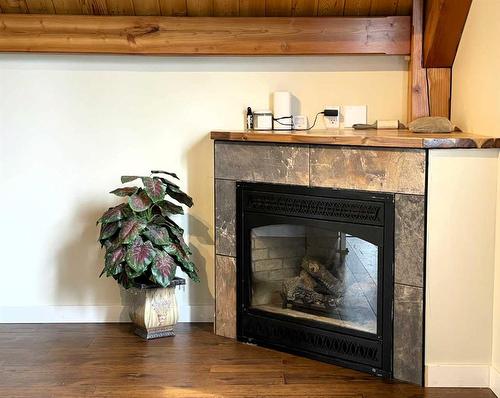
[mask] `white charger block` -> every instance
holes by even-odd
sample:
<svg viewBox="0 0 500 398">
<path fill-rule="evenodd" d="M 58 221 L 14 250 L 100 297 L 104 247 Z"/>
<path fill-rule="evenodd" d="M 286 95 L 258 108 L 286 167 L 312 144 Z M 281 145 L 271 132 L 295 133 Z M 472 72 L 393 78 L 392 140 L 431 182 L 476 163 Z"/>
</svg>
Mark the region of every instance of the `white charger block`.
<svg viewBox="0 0 500 398">
<path fill-rule="evenodd" d="M 303 115 L 295 115 L 297 116 L 293 116 L 293 121 L 294 129 L 299 130 L 303 130 L 308 129 L 308 120 L 307 116 Z"/>
<path fill-rule="evenodd" d="M 351 128 L 355 124 L 367 124 L 367 105 L 361 106 L 344 106 L 343 108 L 344 124 L 344 128 Z"/>
</svg>

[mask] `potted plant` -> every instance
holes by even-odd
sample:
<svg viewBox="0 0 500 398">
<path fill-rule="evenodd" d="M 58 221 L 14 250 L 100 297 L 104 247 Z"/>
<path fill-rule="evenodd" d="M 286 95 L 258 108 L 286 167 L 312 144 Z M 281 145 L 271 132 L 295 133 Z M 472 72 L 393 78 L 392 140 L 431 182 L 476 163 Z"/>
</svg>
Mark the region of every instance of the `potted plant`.
<svg viewBox="0 0 500 398">
<path fill-rule="evenodd" d="M 182 191 L 171 179 L 178 179 L 177 174 L 154 169 L 149 177 L 133 176 L 121 176 L 121 183 L 141 181 L 143 186 L 128 186 L 115 189 L 111 193 L 123 198 L 125 202 L 108 209 L 97 222 L 101 227 L 99 241 L 105 249 L 105 264 L 101 274 L 113 278 L 131 294 L 130 317 L 136 326 L 135 333 L 146 339 L 175 335 L 173 330 L 178 318 L 178 310 L 175 295 L 175 285 L 185 284 L 185 279 L 175 277 L 177 266 L 193 280 L 199 281 L 196 267 L 190 259 L 191 252 L 183 238 L 183 229 L 172 220 L 171 215 L 184 214 L 183 208 L 169 199 L 170 198 L 189 207 L 193 205 L 192 198 Z"/>
</svg>

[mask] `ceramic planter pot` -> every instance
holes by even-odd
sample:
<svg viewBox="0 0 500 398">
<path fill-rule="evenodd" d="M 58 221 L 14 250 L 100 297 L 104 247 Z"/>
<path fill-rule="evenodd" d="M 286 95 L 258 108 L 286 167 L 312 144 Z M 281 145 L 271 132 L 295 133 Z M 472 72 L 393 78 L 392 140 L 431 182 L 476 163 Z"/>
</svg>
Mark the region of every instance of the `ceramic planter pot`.
<svg viewBox="0 0 500 398">
<path fill-rule="evenodd" d="M 134 331 L 135 333 L 145 339 L 152 339 L 170 336 L 175 336 L 174 327 L 178 319 L 178 307 L 175 294 L 175 286 L 186 284 L 183 278 L 175 278 L 167 288 L 159 287 L 148 287 L 141 285 L 128 289 L 130 302 L 129 307 L 129 315 L 135 326 Z"/>
</svg>

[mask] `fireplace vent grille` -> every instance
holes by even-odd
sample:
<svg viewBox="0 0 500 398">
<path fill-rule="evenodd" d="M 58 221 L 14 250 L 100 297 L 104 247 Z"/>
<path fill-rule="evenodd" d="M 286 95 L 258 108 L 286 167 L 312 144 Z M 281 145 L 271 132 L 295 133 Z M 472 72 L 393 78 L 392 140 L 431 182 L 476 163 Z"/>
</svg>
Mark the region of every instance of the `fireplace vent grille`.
<svg viewBox="0 0 500 398">
<path fill-rule="evenodd" d="M 315 198 L 307 197 L 303 197 L 299 195 L 291 195 L 262 192 L 251 192 L 247 197 L 246 210 L 263 213 L 290 215 L 301 217 L 318 218 L 342 222 L 382 226 L 384 223 L 384 204 L 379 202 L 372 202 L 335 198 L 325 198 L 321 197 Z"/>
<path fill-rule="evenodd" d="M 247 333 L 256 339 L 307 351 L 313 354 L 318 354 L 334 356 L 339 359 L 367 364 L 371 366 L 377 367 L 381 366 L 381 346 L 379 342 L 353 338 L 352 336 L 345 338 L 342 334 L 334 333 L 325 333 L 318 329 L 304 326 L 300 327 L 295 326 L 290 327 L 288 323 L 277 320 L 271 320 L 267 319 L 263 321 L 258 317 L 253 316 L 250 318 L 245 318 L 244 327 Z"/>
</svg>

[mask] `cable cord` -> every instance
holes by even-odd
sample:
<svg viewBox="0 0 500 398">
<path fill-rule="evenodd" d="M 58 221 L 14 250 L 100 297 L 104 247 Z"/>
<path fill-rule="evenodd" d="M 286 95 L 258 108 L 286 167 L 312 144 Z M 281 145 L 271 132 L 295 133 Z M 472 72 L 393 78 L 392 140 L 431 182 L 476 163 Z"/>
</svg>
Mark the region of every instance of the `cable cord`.
<svg viewBox="0 0 500 398">
<path fill-rule="evenodd" d="M 291 124 L 283 123 L 280 120 L 293 118 L 291 117 L 293 116 L 284 116 L 286 117 L 274 118 L 272 120 L 283 126 L 292 127 L 292 129 L 294 125 L 292 122 Z M 318 112 L 316 115 L 313 123 L 312 126 L 306 129 L 293 129 L 296 131 L 308 131 L 314 128 L 317 122 L 318 116 L 325 113 L 324 112 L 323 110 L 322 112 Z"/>
<path fill-rule="evenodd" d="M 283 123 L 279 120 L 288 119 L 292 119 L 292 122 L 293 120 L 293 116 L 286 116 L 278 118 L 273 118 L 273 122 L 274 121 L 283 126 L 292 127 L 293 127 L 293 122 L 291 124 L 285 123 Z"/>
</svg>

